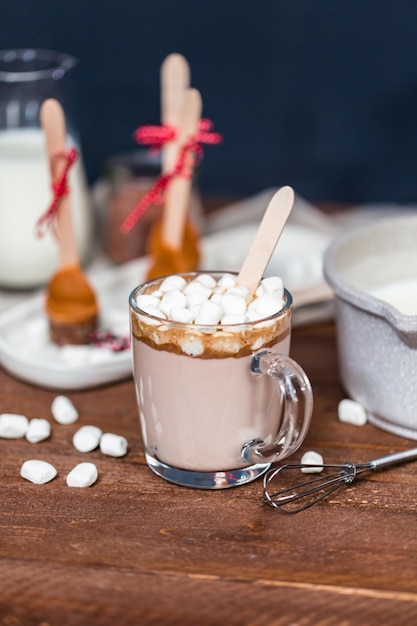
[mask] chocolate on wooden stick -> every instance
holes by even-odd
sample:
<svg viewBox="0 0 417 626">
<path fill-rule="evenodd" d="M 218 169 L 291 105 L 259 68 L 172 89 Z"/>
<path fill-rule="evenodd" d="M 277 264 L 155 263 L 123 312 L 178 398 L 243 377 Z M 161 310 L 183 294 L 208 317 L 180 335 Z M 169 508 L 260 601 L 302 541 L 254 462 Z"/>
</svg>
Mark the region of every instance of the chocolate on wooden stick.
<svg viewBox="0 0 417 626">
<path fill-rule="evenodd" d="M 188 144 L 197 134 L 201 117 L 201 97 L 197 89 L 189 89 L 184 93 L 178 127 L 178 146 L 177 163 L 182 149 L 184 162 L 180 173 L 172 178 L 167 190 L 161 225 L 156 227 L 150 237 L 150 252 L 152 260 L 152 264 L 148 274 L 149 278 L 182 271 L 189 271 L 197 269 L 199 260 L 198 236 L 188 219 L 189 202 L 195 157 L 193 145 Z"/>
<path fill-rule="evenodd" d="M 162 173 L 151 188 L 132 210 L 122 223 L 120 229 L 122 233 L 128 234 L 152 204 L 159 204 L 164 201 L 162 217 L 154 226 L 149 236 L 148 251 L 151 258 L 151 266 L 147 274 L 147 279 L 168 274 L 198 269 L 200 257 L 199 235 L 189 216 L 189 207 L 192 178 L 196 155 L 201 158 L 203 152 L 201 144 L 205 143 L 214 145 L 222 141 L 221 135 L 211 131 L 212 125 L 211 120 L 201 120 L 201 97 L 197 90 L 189 90 L 190 72 L 187 62 L 182 55 L 172 54 L 165 59 L 161 67 L 161 126 L 140 126 L 133 135 L 139 143 L 149 145 L 162 151 Z M 188 95 L 188 103 L 184 102 L 185 94 L 190 91 L 192 95 Z"/>
<path fill-rule="evenodd" d="M 166 190 L 161 223 L 157 223 L 150 235 L 149 248 L 151 263 L 147 277 L 151 278 L 168 273 L 197 269 L 200 257 L 199 248 L 199 237 L 188 216 L 188 208 L 191 184 L 191 180 L 181 182 L 178 176 L 171 181 Z M 180 147 L 191 135 L 195 135 L 198 129 L 198 119 L 197 126 L 189 123 L 189 114 L 183 110 L 185 92 L 190 88 L 190 71 L 188 63 L 182 55 L 172 54 L 165 59 L 161 68 L 161 121 L 163 126 L 173 127 L 176 131 L 176 136 L 172 140 L 165 143 L 162 149 L 162 171 L 164 175 L 174 170 L 177 163 Z M 184 123 L 186 127 L 184 134 Z"/>
<path fill-rule="evenodd" d="M 55 199 L 46 217 L 52 221 L 60 253 L 60 265 L 48 284 L 45 307 L 49 319 L 51 339 L 58 344 L 79 344 L 88 343 L 88 335 L 96 328 L 98 309 L 95 293 L 81 269 L 73 226 L 69 192 L 66 186 L 65 172 L 68 167 L 68 153 L 66 147 L 66 128 L 64 112 L 56 99 L 48 99 L 42 105 L 40 115 L 42 126 L 44 130 L 49 161 L 52 185 L 55 191 Z M 45 215 L 39 220 L 38 225 L 42 225 Z"/>
</svg>

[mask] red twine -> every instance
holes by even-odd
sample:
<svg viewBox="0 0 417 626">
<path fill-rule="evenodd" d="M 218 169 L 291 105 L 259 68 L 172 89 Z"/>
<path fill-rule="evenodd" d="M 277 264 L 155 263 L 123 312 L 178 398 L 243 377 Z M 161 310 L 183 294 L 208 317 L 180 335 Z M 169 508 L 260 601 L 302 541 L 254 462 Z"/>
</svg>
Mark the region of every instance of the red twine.
<svg viewBox="0 0 417 626">
<path fill-rule="evenodd" d="M 192 178 L 192 171 L 188 167 L 188 154 L 193 153 L 200 161 L 203 156 L 203 149 L 201 143 L 214 145 L 222 142 L 222 136 L 218 133 L 211 132 L 214 123 L 207 119 L 201 119 L 198 131 L 180 148 L 177 160 L 172 171 L 160 175 L 154 184 L 134 208 L 123 222 L 120 229 L 122 233 L 128 234 L 150 206 L 162 202 L 164 193 L 171 180 L 176 176 Z M 142 126 L 135 131 L 134 138 L 140 143 L 150 145 L 152 151 L 158 150 L 167 142 L 175 138 L 177 134 L 175 127 L 167 125 L 160 126 Z"/>
<path fill-rule="evenodd" d="M 53 198 L 51 204 L 45 212 L 37 221 L 36 228 L 37 236 L 42 237 L 48 228 L 52 227 L 54 217 L 55 217 L 60 201 L 62 197 L 69 194 L 68 179 L 68 173 L 71 167 L 75 162 L 78 156 L 78 152 L 74 147 L 58 153 L 52 157 L 54 160 L 58 158 L 66 158 L 66 163 L 64 169 L 59 179 L 52 183 Z"/>
<path fill-rule="evenodd" d="M 103 330 L 98 329 L 89 334 L 89 339 L 90 343 L 96 347 L 109 349 L 113 352 L 121 352 L 130 349 L 130 336 L 117 336 L 110 332 Z"/>
</svg>

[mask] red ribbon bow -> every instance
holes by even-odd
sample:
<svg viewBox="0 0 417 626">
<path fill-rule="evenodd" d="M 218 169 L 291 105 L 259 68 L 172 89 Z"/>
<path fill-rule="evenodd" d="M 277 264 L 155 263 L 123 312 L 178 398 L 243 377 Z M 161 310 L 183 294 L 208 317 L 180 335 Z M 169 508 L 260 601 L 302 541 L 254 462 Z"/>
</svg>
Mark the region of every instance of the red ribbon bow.
<svg viewBox="0 0 417 626">
<path fill-rule="evenodd" d="M 161 203 L 166 189 L 173 177 L 180 176 L 191 178 L 192 172 L 187 169 L 187 155 L 192 151 L 199 161 L 204 157 L 201 143 L 215 145 L 222 141 L 222 134 L 211 132 L 214 123 L 207 119 L 201 119 L 197 133 L 193 136 L 180 148 L 177 160 L 172 171 L 160 175 L 154 184 L 133 209 L 123 222 L 120 229 L 122 233 L 127 234 L 131 231 L 133 227 L 151 205 Z M 158 150 L 167 142 L 177 137 L 177 128 L 168 125 L 160 126 L 141 126 L 134 133 L 134 138 L 140 143 L 150 145 L 153 151 Z"/>
<path fill-rule="evenodd" d="M 37 236 L 40 237 L 44 235 L 48 227 L 52 226 L 54 217 L 57 211 L 60 201 L 62 197 L 69 194 L 68 179 L 68 174 L 71 167 L 75 162 L 78 157 L 78 152 L 75 148 L 71 148 L 65 151 L 55 154 L 53 159 L 63 158 L 63 156 L 66 160 L 65 166 L 60 178 L 52 183 L 53 198 L 49 207 L 41 216 L 36 223 L 36 228 Z"/>
</svg>

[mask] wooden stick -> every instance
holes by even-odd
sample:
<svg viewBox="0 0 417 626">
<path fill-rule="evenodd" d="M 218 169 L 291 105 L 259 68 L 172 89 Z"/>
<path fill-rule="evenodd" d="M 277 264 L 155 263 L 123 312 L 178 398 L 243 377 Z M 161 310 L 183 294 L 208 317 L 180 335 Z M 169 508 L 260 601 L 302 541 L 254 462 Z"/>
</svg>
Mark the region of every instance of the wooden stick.
<svg viewBox="0 0 417 626">
<path fill-rule="evenodd" d="M 41 124 L 44 130 L 51 176 L 51 183 L 57 181 L 63 173 L 66 163 L 64 153 L 66 149 L 66 128 L 64 112 L 61 106 L 57 100 L 51 98 L 46 100 L 41 106 L 40 115 Z M 74 233 L 69 195 L 66 195 L 61 198 L 57 211 L 56 220 L 56 230 L 60 253 L 60 262 L 61 266 L 78 264 L 79 260 L 77 246 Z"/>
<path fill-rule="evenodd" d="M 180 121 L 181 112 L 184 94 L 190 85 L 190 68 L 185 58 L 182 55 L 174 53 L 167 56 L 162 64 L 160 77 L 161 83 L 161 121 L 162 125 L 171 125 L 178 129 Z M 177 158 L 179 143 L 178 134 L 175 140 L 167 142 L 162 149 L 162 172 L 165 173 L 171 171 L 175 164 Z"/>
<path fill-rule="evenodd" d="M 264 274 L 266 268 L 274 251 L 292 208 L 294 203 L 294 192 L 292 188 L 288 186 L 283 186 L 274 195 L 269 203 L 254 240 L 246 258 L 244 261 L 237 279 L 238 284 L 246 287 L 253 295 L 258 285 Z"/>
<path fill-rule="evenodd" d="M 174 250 L 180 250 L 182 246 L 185 222 L 187 218 L 192 179 L 181 176 L 175 176 L 170 183 L 168 192 L 165 199 L 164 214 L 162 225 L 162 241 L 168 247 Z M 191 137 L 197 133 L 198 128 L 201 117 L 202 105 L 201 97 L 199 91 L 195 89 L 189 89 L 184 93 L 183 104 L 179 127 L 179 143 L 182 147 Z M 194 164 L 194 155 L 189 154 L 186 170 L 192 172 Z"/>
</svg>

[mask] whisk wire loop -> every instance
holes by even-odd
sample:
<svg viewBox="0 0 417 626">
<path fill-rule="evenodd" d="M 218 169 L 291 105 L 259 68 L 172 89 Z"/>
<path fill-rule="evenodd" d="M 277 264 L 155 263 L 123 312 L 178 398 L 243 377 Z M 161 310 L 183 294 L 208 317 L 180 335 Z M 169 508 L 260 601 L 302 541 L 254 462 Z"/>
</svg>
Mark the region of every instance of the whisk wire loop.
<svg viewBox="0 0 417 626">
<path fill-rule="evenodd" d="M 305 464 L 289 464 L 276 468 L 264 476 L 264 493 L 263 502 L 286 513 L 293 513 L 298 512 L 307 508 L 326 497 L 345 483 L 351 483 L 354 479 L 356 475 L 356 467 L 353 463 L 347 462 L 341 466 L 339 465 L 325 464 L 321 466 Z M 280 474 L 286 473 L 291 470 L 299 470 L 304 469 L 317 470 L 317 467 L 328 470 L 337 469 L 338 471 L 330 474 L 318 475 L 313 478 L 301 482 L 294 486 L 285 487 L 276 492 L 270 493 L 268 487 L 271 482 Z M 292 506 L 300 501 L 302 501 L 301 506 Z"/>
<path fill-rule="evenodd" d="M 365 472 L 382 468 L 387 466 L 417 459 L 417 448 L 392 454 L 362 463 L 345 462 L 344 464 L 288 464 L 269 470 L 264 477 L 264 485 L 262 502 L 285 513 L 296 513 L 304 510 L 328 496 L 341 486 L 351 484 L 357 476 Z M 269 487 L 272 481 L 282 477 L 290 471 L 296 470 L 319 471 L 320 475 L 294 485 L 284 487 L 278 491 L 270 492 Z M 322 474 L 322 470 L 327 470 Z"/>
</svg>

